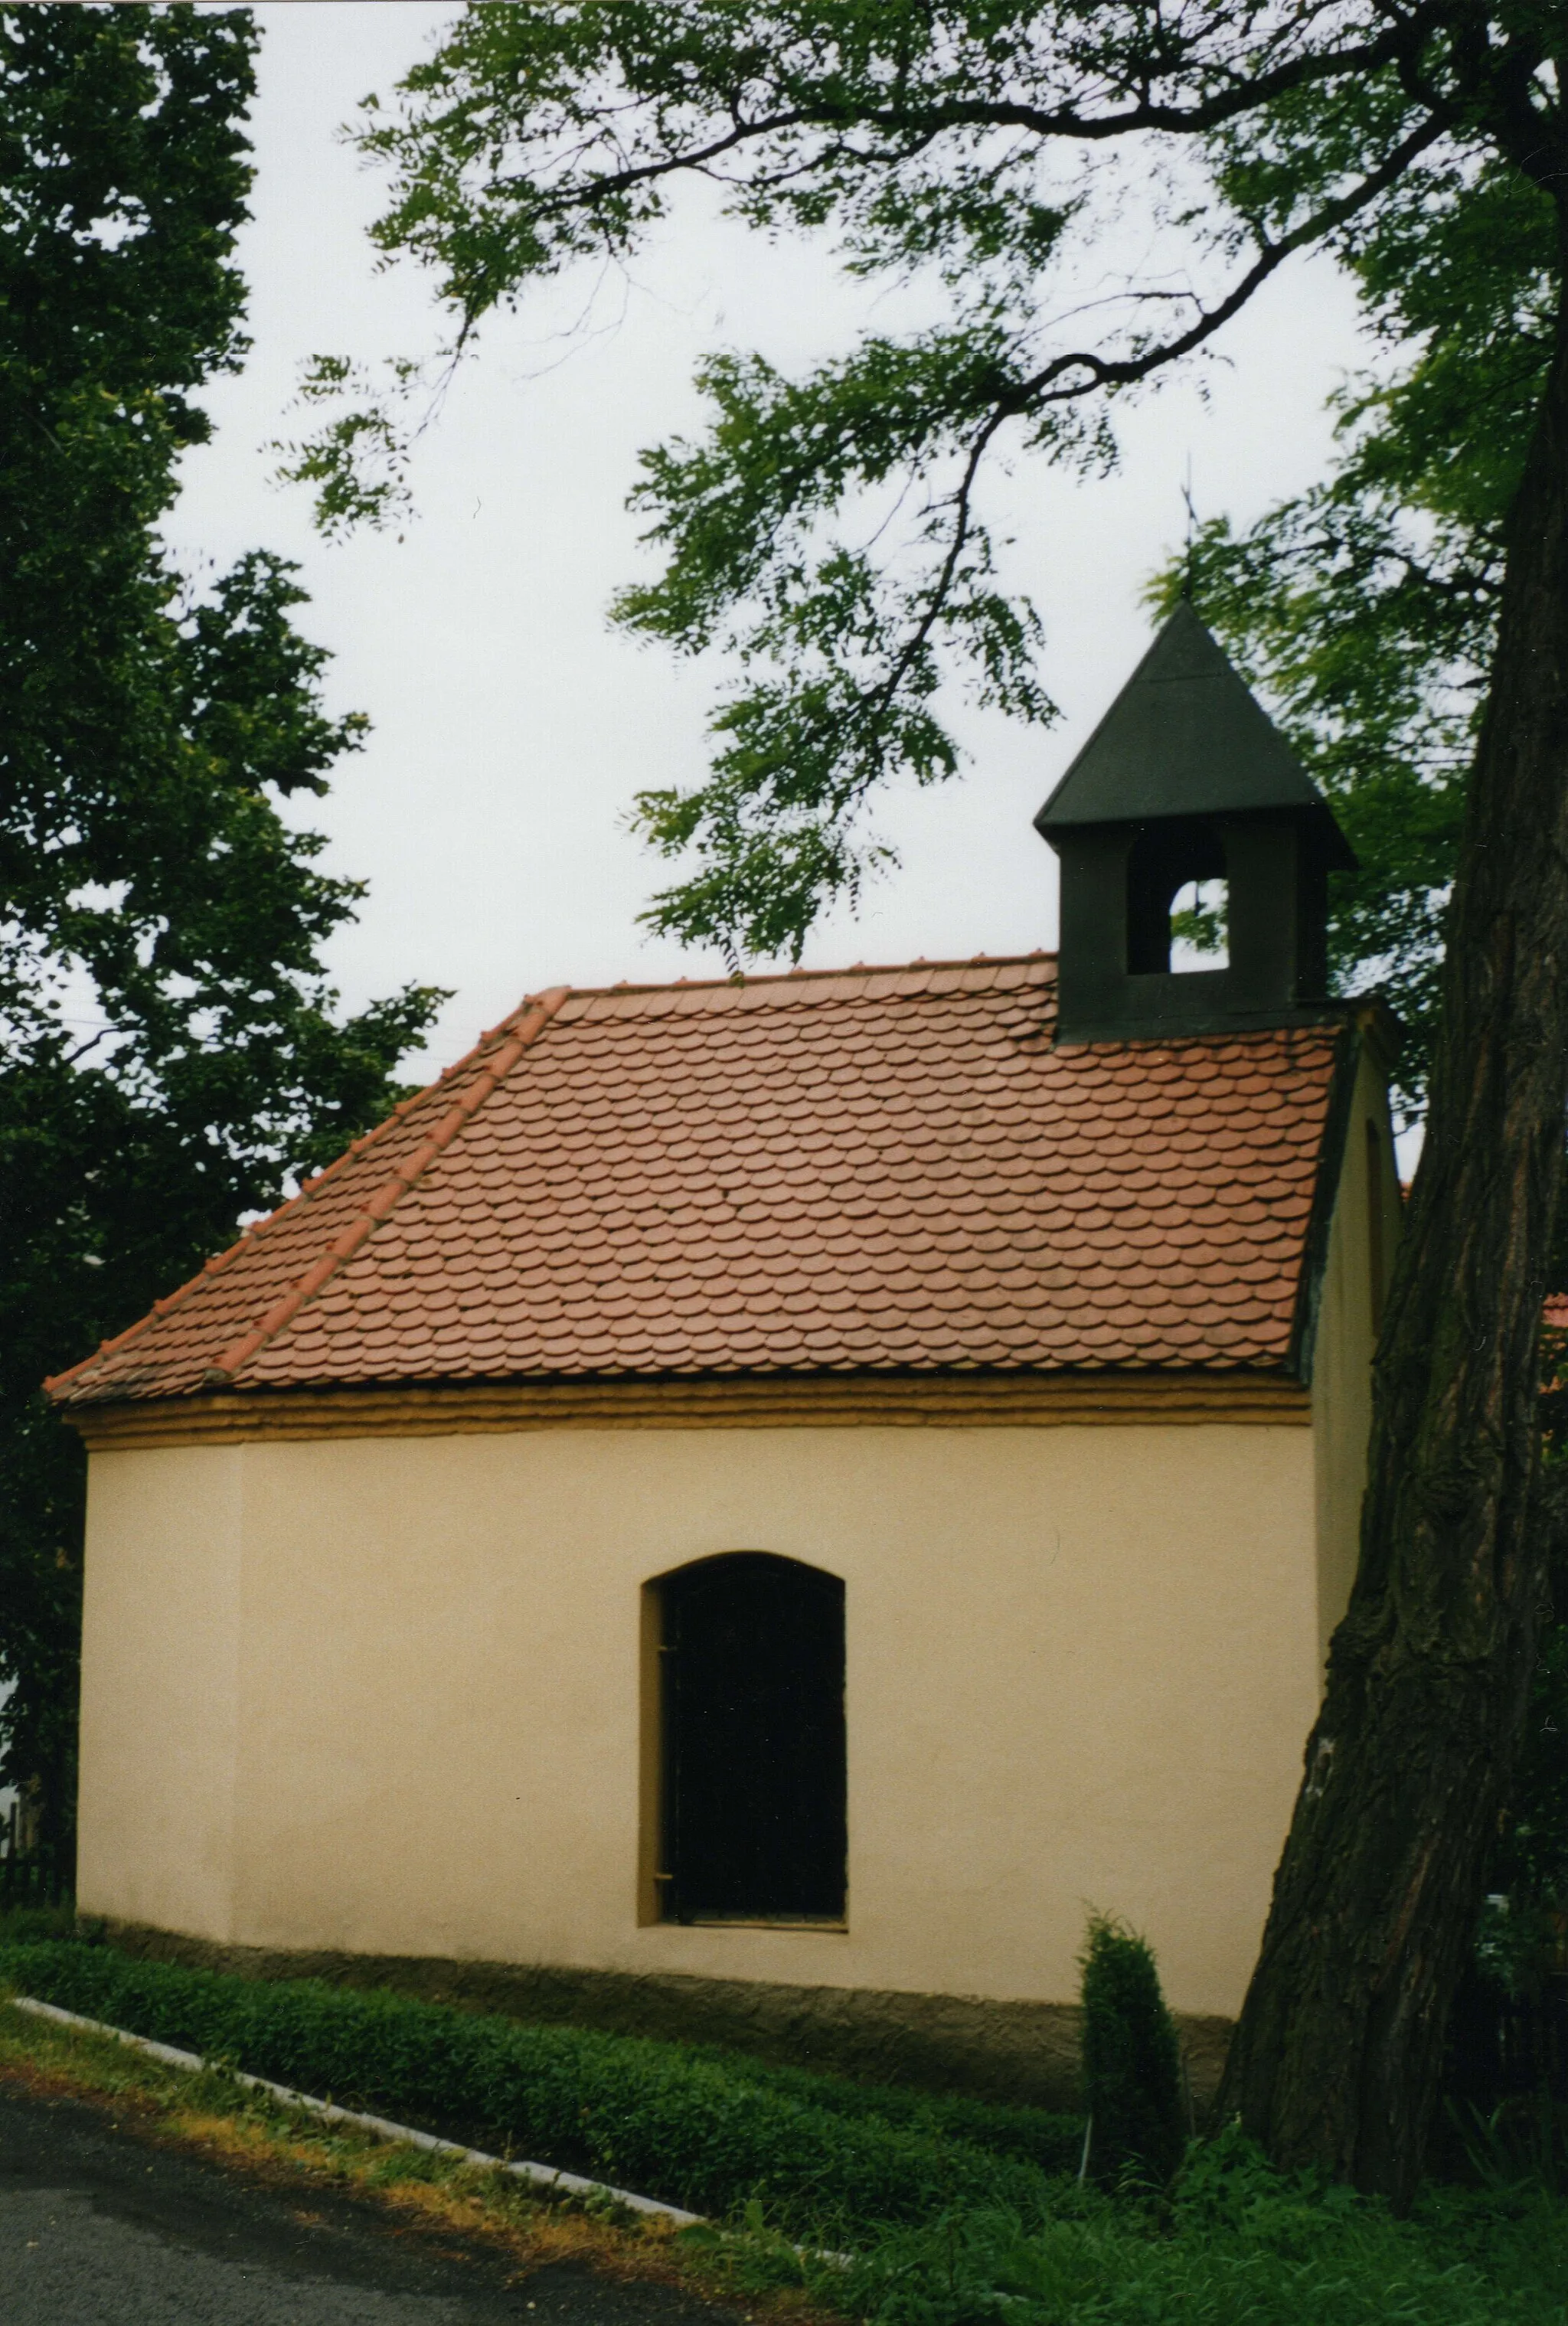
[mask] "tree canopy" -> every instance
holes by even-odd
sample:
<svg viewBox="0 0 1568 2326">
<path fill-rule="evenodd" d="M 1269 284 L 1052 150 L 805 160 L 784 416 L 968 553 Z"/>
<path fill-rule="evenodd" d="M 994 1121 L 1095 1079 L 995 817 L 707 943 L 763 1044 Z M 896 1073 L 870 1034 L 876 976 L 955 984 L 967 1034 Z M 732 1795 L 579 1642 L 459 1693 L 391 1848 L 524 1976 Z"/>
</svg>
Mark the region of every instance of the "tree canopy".
<svg viewBox="0 0 1568 2326">
<path fill-rule="evenodd" d="M 1378 358 L 1337 397 L 1341 451 L 1330 476 L 1239 535 L 1221 516 L 1202 526 L 1192 549 L 1192 582 L 1204 616 L 1266 694 L 1333 805 L 1361 861 L 1362 871 L 1336 880 L 1330 947 L 1341 991 L 1377 981 L 1407 1028 L 1400 1072 L 1407 1090 L 1423 1089 L 1436 1013 L 1444 905 L 1455 873 L 1466 780 L 1484 707 L 1503 577 L 1505 520 L 1517 488 L 1552 351 L 1559 260 L 1551 200 L 1516 169 L 1493 154 L 1432 171 L 1377 207 L 1346 249 Z M 1184 563 L 1160 577 L 1159 601 L 1189 581 Z"/>
<path fill-rule="evenodd" d="M 256 34 L 247 13 L 60 5 L 0 7 L 0 1677 L 16 1684 L 0 1716 L 0 1776 L 38 1782 L 58 1828 L 71 1810 L 82 1465 L 77 1443 L 45 1409 L 40 1382 L 125 1326 L 282 1192 L 287 1174 L 326 1161 L 395 1099 L 394 1065 L 428 1022 L 437 997 L 415 986 L 344 1020 L 320 962 L 322 944 L 353 913 L 362 888 L 315 868 L 323 842 L 279 813 L 289 795 L 322 793 L 335 762 L 364 741 L 365 718 L 329 716 L 320 699 L 325 656 L 292 626 L 304 596 L 284 562 L 258 550 L 202 588 L 172 567 L 157 530 L 178 489 L 180 456 L 209 433 L 197 392 L 244 359 L 244 285 L 231 260 L 250 179 L 245 130 Z"/>
<path fill-rule="evenodd" d="M 1289 7 L 872 4 L 602 5 L 470 7 L 360 133 L 393 181 L 376 241 L 433 269 L 462 349 L 488 313 L 569 267 L 630 262 L 688 178 L 718 182 L 728 208 L 763 233 L 819 236 L 868 284 L 903 287 L 925 320 L 877 330 L 799 377 L 755 353 L 716 352 L 700 372 L 710 430 L 648 451 L 632 493 L 663 571 L 619 596 L 617 620 L 686 655 L 722 646 L 741 675 L 715 707 L 708 779 L 636 800 L 645 835 L 684 872 L 649 909 L 657 928 L 745 954 L 797 953 L 817 914 L 887 860 L 871 818 L 877 790 L 895 770 L 937 782 L 959 768 L 944 682 L 1027 721 L 1052 720 L 1035 606 L 999 579 L 996 530 L 1012 463 L 1034 458 L 1090 478 L 1115 462 L 1119 412 L 1174 366 L 1202 364 L 1232 315 L 1297 253 L 1320 246 L 1352 270 L 1381 353 L 1376 373 L 1347 394 L 1339 473 L 1238 542 L 1219 518 L 1198 544 L 1201 607 L 1269 693 L 1343 814 L 1366 870 L 1337 892 L 1332 951 L 1341 977 L 1377 970 L 1417 1026 L 1408 1068 L 1420 1085 L 1441 916 L 1499 572 L 1498 537 L 1540 384 L 1556 267 L 1550 198 L 1494 145 L 1498 117 L 1526 126 L 1543 96 L 1528 13 L 1382 5 Z M 393 414 L 361 407 L 329 420 L 293 467 L 316 483 L 328 523 L 390 517 L 407 486 Z M 311 386 L 326 400 L 361 382 L 328 359 Z"/>
</svg>

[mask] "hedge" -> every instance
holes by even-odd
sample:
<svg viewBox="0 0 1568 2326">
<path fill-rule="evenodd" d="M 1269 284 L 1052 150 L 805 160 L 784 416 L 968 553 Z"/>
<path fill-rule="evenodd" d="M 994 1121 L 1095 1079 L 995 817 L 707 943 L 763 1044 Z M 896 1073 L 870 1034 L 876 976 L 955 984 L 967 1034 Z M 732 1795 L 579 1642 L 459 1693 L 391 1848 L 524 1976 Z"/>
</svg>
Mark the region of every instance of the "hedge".
<svg viewBox="0 0 1568 2326">
<path fill-rule="evenodd" d="M 0 1978 L 19 1992 L 283 2083 L 494 2149 L 598 2177 L 718 2218 L 732 2217 L 755 2198 L 779 2228 L 813 2237 L 924 2220 L 952 2206 L 1007 2206 L 1029 2221 L 1044 2217 L 1049 2183 L 1039 2166 L 922 2125 L 846 2112 L 844 2096 L 857 2088 L 833 2081 L 839 2111 L 797 2096 L 809 2078 L 717 2062 L 666 2042 L 482 2016 L 384 1992 L 348 1989 L 313 1981 L 264 1981 L 128 1958 L 107 1947 L 66 1942 L 0 1948 Z"/>
<path fill-rule="evenodd" d="M 764 2063 L 727 2050 L 696 2046 L 686 2056 L 719 2066 L 726 2073 L 840 2116 L 897 2124 L 942 2140 L 957 2139 L 1035 2164 L 1047 2174 L 1076 2173 L 1082 2154 L 1084 2117 L 1028 2107 L 1000 2105 L 962 2093 L 934 2093 L 909 2088 L 860 2084 L 822 2071 Z"/>
</svg>

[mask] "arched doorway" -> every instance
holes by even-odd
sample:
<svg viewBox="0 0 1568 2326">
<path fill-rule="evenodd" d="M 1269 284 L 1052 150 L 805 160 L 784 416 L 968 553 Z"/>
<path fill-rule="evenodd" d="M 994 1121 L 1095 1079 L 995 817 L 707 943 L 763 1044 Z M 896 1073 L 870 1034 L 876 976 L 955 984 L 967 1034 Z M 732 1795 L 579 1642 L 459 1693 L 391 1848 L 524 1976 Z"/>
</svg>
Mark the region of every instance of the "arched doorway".
<svg viewBox="0 0 1568 2326">
<path fill-rule="evenodd" d="M 746 1921 L 842 1922 L 846 1901 L 846 1810 L 844 1587 L 840 1579 L 798 1562 L 756 1551 L 704 1559 L 665 1578 L 659 1586 L 662 1675 L 663 1916 L 682 1921 Z"/>
</svg>

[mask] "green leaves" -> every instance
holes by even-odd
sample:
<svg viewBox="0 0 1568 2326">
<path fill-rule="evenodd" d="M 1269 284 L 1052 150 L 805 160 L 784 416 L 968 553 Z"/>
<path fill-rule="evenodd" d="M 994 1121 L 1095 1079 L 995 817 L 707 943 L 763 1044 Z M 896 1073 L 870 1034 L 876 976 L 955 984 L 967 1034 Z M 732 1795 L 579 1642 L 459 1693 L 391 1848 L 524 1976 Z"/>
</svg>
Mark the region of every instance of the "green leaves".
<svg viewBox="0 0 1568 2326">
<path fill-rule="evenodd" d="M 68 2008 L 317 2093 L 394 2114 L 404 2122 L 457 2126 L 487 2148 L 589 2174 L 722 2218 L 746 2219 L 752 2203 L 793 2235 L 840 2243 L 889 2221 L 921 2222 L 952 2202 L 1010 2204 L 1031 2220 L 1044 2214 L 1049 2186 L 1044 2172 L 1016 2151 L 1022 2112 L 911 2098 L 860 2087 L 665 2042 L 570 2026 L 539 2025 L 319 1982 L 256 1979 L 129 1958 L 109 1947 L 26 1944 L 0 1949 L 0 1976 Z M 1057 2121 L 1035 2116 L 1036 2140 L 1048 2146 Z"/>
<path fill-rule="evenodd" d="M 314 492 L 313 520 L 326 539 L 340 539 L 360 526 L 384 531 L 408 519 L 413 508 L 408 480 L 412 431 L 397 414 L 419 386 L 422 368 L 409 359 L 390 359 L 385 367 L 386 385 L 378 389 L 367 370 L 342 357 L 317 357 L 300 383 L 298 400 L 304 408 L 325 407 L 332 415 L 312 439 L 274 441 L 268 449 L 281 455 L 278 480 L 306 485 Z M 354 400 L 348 411 L 330 410 L 346 396 Z"/>
<path fill-rule="evenodd" d="M 656 898 L 645 918 L 656 928 L 744 954 L 798 954 L 810 921 L 832 898 L 849 898 L 895 861 L 889 849 L 858 827 L 862 803 L 895 772 L 928 784 L 955 773 L 959 754 L 933 704 L 946 668 L 962 669 L 979 701 L 1041 722 L 1055 716 L 1034 674 L 1038 622 L 1026 600 L 1011 600 L 995 586 L 991 535 L 973 510 L 962 431 L 969 414 L 1005 379 L 1010 354 L 996 324 L 988 330 L 865 340 L 851 357 L 792 383 L 759 358 L 716 357 L 700 377 L 716 414 L 710 435 L 694 445 L 680 440 L 645 454 L 632 504 L 654 516 L 645 536 L 668 552 L 663 576 L 617 598 L 618 623 L 691 653 L 720 645 L 748 675 L 714 711 L 712 775 L 701 786 L 637 795 L 635 819 L 663 855 L 695 858 L 698 870 Z M 951 479 L 913 512 L 895 505 L 879 528 L 883 559 L 831 537 L 824 522 L 846 502 L 901 481 L 913 461 L 931 471 L 945 454 Z"/>
<path fill-rule="evenodd" d="M 1197 351 L 1296 246 L 1343 233 L 1442 133 L 1442 107 L 1388 70 L 1421 51 L 1422 29 L 1379 8 L 1240 10 L 1202 0 L 1174 10 L 1003 0 L 707 0 L 680 7 L 625 0 L 566 0 L 565 5 L 470 6 L 386 107 L 368 106 L 359 142 L 392 178 L 376 243 L 432 268 L 461 351 L 489 313 L 572 266 L 623 267 L 661 220 L 683 177 L 718 183 L 728 209 L 761 233 L 824 237 L 848 274 L 905 294 L 918 320 L 902 332 L 875 328 L 800 378 L 784 377 L 761 353 L 717 353 L 699 374 L 711 417 L 704 435 L 650 449 L 631 497 L 663 569 L 617 599 L 617 620 L 686 655 L 718 649 L 740 675 L 714 712 L 708 779 L 637 798 L 633 817 L 658 851 L 687 870 L 649 908 L 654 926 L 728 951 L 798 954 L 816 915 L 892 862 L 867 820 L 877 788 L 896 776 L 941 781 L 960 766 L 943 688 L 956 679 L 982 702 L 1037 722 L 1054 714 L 1035 666 L 1040 628 L 1028 600 L 1001 578 L 988 477 L 1023 454 L 1091 475 L 1115 462 L 1114 397 Z M 308 394 L 343 393 L 347 405 L 291 457 L 329 528 L 394 515 L 406 449 L 385 402 L 357 393 L 342 358 L 320 361 Z M 1143 268 L 1088 300 L 1131 212 L 1150 256 Z M 1173 136 L 1217 139 L 1212 185 L 1172 157 Z"/>
<path fill-rule="evenodd" d="M 257 551 L 198 591 L 171 565 L 155 529 L 175 494 L 178 453 L 207 433 L 195 392 L 243 358 L 243 285 L 230 261 L 249 181 L 242 116 L 251 96 L 255 30 L 246 13 L 0 6 L 0 1676 L 18 1683 L 5 1710 L 5 1773 L 42 1778 L 56 1824 L 70 1815 L 82 1466 L 79 1447 L 42 1404 L 39 1382 L 125 1326 L 282 1192 L 287 1175 L 326 1160 L 392 1103 L 395 1063 L 428 1022 L 438 996 L 414 986 L 343 1023 L 320 960 L 323 944 L 354 914 L 361 886 L 320 870 L 321 839 L 284 821 L 279 800 L 326 789 L 331 768 L 364 740 L 364 716 L 329 717 L 320 700 L 326 656 L 293 627 L 304 596 L 286 562 Z"/>
<path fill-rule="evenodd" d="M 893 582 L 863 554 L 830 549 L 809 572 L 796 567 L 738 645 L 746 664 L 771 666 L 719 706 L 710 722 L 716 741 L 710 780 L 688 791 L 644 792 L 636 798 L 636 820 L 663 854 L 695 856 L 703 869 L 656 898 L 645 917 L 655 928 L 726 945 L 734 959 L 748 954 L 799 954 L 805 931 L 825 903 L 841 895 L 856 901 L 865 883 L 896 861 L 890 848 L 856 832 L 856 812 L 875 786 L 897 770 L 930 784 L 956 771 L 957 749 L 931 706 L 942 676 L 940 647 L 954 641 L 975 669 L 980 695 L 1043 720 L 1053 713 L 1035 687 L 1028 654 L 1037 631 L 1032 610 L 986 587 L 989 546 L 979 527 L 964 545 L 962 573 L 934 612 L 918 582 Z"/>
<path fill-rule="evenodd" d="M 1329 795 L 1362 864 L 1359 874 L 1335 877 L 1331 909 L 1331 963 L 1341 991 L 1377 983 L 1408 1028 L 1398 1073 L 1409 1106 L 1421 1105 L 1435 1018 L 1446 900 L 1456 866 L 1467 777 L 1486 697 L 1503 565 L 1505 519 L 1518 482 L 1549 353 L 1557 258 L 1550 201 L 1526 177 L 1493 158 L 1471 155 L 1416 169 L 1344 247 L 1387 358 L 1341 393 L 1338 461 L 1322 485 L 1269 512 L 1243 537 L 1218 519 L 1203 527 L 1195 544 L 1196 603 L 1248 675 L 1262 687 L 1315 778 Z M 1175 566 L 1157 582 L 1153 602 L 1164 608 L 1183 584 Z M 1297 179 L 1304 172 L 1307 122 L 1298 121 Z"/>
<path fill-rule="evenodd" d="M 1100 2182 L 1113 2187 L 1128 2173 L 1159 2190 L 1168 2185 L 1182 2163 L 1187 2135 L 1177 2033 L 1163 1996 L 1154 1955 L 1146 1940 L 1116 1919 L 1091 1913 L 1081 1957 L 1083 2092 L 1091 2124 L 1087 2154 Z"/>
<path fill-rule="evenodd" d="M 1336 896 L 1333 950 L 1342 983 L 1382 978 L 1414 1027 L 1406 1084 L 1418 1095 L 1467 758 L 1489 652 L 1505 508 L 1517 479 L 1554 312 L 1559 257 L 1545 180 L 1556 135 L 1549 11 L 1398 6 L 1089 5 L 1089 0 L 561 0 L 561 5 L 470 5 L 387 104 L 368 107 L 360 143 L 391 179 L 376 243 L 432 269 L 461 352 L 488 314 L 571 267 L 623 268 L 659 225 L 683 179 L 719 184 L 727 208 L 763 235 L 809 234 L 917 319 L 902 331 L 877 323 L 803 377 L 786 377 L 763 353 L 719 352 L 700 371 L 708 427 L 646 451 L 631 497 L 661 567 L 618 596 L 616 620 L 683 654 L 720 653 L 734 675 L 714 712 L 707 779 L 637 797 L 633 821 L 682 872 L 645 916 L 658 929 L 747 954 L 797 954 L 816 916 L 892 863 L 868 820 L 877 788 L 896 776 L 942 781 L 958 770 L 949 683 L 1018 718 L 1049 720 L 1035 611 L 1004 577 L 994 529 L 997 465 L 1030 457 L 1090 477 L 1115 464 L 1117 399 L 1201 353 L 1292 251 L 1322 243 L 1353 273 L 1383 358 L 1342 400 L 1343 460 L 1323 485 L 1236 541 L 1217 523 L 1203 538 L 1203 608 L 1276 701 L 1365 860 Z M 394 519 L 406 488 L 407 436 L 339 358 L 324 358 L 307 394 L 347 401 L 294 458 L 328 527 Z"/>
</svg>

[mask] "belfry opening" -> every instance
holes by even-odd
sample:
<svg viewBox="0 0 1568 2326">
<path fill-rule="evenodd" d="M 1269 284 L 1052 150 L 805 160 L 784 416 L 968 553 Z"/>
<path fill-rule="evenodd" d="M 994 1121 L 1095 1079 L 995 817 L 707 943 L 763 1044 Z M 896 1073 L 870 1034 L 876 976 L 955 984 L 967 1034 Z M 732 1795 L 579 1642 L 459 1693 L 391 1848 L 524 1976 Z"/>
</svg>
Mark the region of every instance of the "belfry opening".
<svg viewBox="0 0 1568 2326">
<path fill-rule="evenodd" d="M 1357 864 L 1327 803 L 1191 606 L 1181 602 L 1035 821 L 1057 855 L 1061 865 L 1058 1039 L 1147 1038 L 1322 1021 L 1328 1003 L 1326 944 L 1329 875 Z M 1173 960 L 1172 902 L 1188 887 L 1224 882 L 1224 955 Z"/>
</svg>

